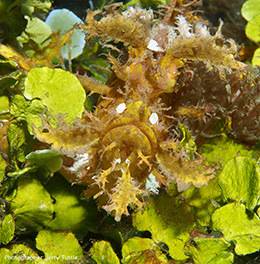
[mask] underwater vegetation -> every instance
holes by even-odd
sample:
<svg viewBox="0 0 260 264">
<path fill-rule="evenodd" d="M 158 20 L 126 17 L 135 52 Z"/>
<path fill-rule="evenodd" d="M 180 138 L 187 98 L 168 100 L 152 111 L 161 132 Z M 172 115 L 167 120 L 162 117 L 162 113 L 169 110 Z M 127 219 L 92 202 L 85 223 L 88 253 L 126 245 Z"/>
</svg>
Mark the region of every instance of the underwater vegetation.
<svg viewBox="0 0 260 264">
<path fill-rule="evenodd" d="M 255 1 L 251 0 L 252 1 L 246 1 L 243 5 L 241 11 L 241 13 L 245 20 L 248 22 L 245 29 L 246 36 L 252 41 L 257 44 L 259 40 L 259 33 L 258 35 L 259 25 L 259 17 L 260 13 L 259 6 L 259 1 Z M 255 66 L 259 66 L 259 48 L 254 48 L 254 53 L 252 59 L 252 65 Z"/>
<path fill-rule="evenodd" d="M 258 68 L 240 60 L 239 45 L 232 39 L 222 35 L 223 21 L 219 20 L 217 29 L 212 29 L 200 12 L 202 1 L 173 0 L 169 3 L 165 1 L 139 1 L 137 6 L 134 1 L 127 4 L 115 3 L 96 10 L 89 9 L 84 22 L 66 8 L 51 11 L 44 21 L 39 15 L 32 16 L 34 10 L 48 13 L 50 8 L 49 1 L 38 1 L 37 8 L 26 4 L 10 4 L 9 9 L 19 13 L 24 25 L 22 33 L 19 27 L 0 43 L 1 67 L 0 114 L 1 130 L 0 135 L 1 216 L 2 222 L 0 240 L 3 246 L 0 250 L 0 258 L 10 260 L 23 254 L 37 263 L 54 263 L 58 260 L 70 263 L 170 263 L 234 263 L 248 255 L 252 259 L 259 250 L 259 237 L 260 223 L 259 216 L 260 176 L 258 142 L 260 138 L 259 119 L 260 109 L 259 98 L 260 80 Z M 15 226 L 26 240 L 33 233 L 36 243 L 30 248 L 25 244 L 12 242 L 16 233 Z M 3 17 L 2 25 L 9 26 L 14 25 Z"/>
</svg>

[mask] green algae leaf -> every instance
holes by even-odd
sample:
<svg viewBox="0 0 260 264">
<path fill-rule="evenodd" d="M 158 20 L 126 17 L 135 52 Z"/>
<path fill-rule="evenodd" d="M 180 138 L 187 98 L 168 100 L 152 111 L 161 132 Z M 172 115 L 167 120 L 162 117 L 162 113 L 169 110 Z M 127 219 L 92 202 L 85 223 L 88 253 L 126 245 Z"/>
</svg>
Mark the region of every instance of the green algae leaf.
<svg viewBox="0 0 260 264">
<path fill-rule="evenodd" d="M 34 251 L 29 247 L 25 245 L 21 244 L 15 244 L 10 247 L 10 251 L 12 252 L 13 256 L 12 258 L 20 261 L 19 263 L 31 264 L 36 263 L 38 263 L 35 261 L 41 260 L 41 257 Z"/>
<path fill-rule="evenodd" d="M 247 37 L 251 40 L 258 43 L 259 41 L 260 43 L 260 12 L 257 16 L 253 16 L 255 17 L 247 23 L 245 31 Z"/>
<path fill-rule="evenodd" d="M 12 71 L 16 70 L 18 68 L 16 63 L 14 61 L 10 60 L 4 60 L 0 59 L 0 73 L 2 78 L 6 77 L 5 75 L 9 73 L 9 74 L 13 72 Z"/>
<path fill-rule="evenodd" d="M 132 253 L 134 254 L 130 256 L 129 255 L 127 259 L 122 262 L 124 264 L 137 264 L 135 263 L 142 264 L 161 264 L 168 263 L 168 261 L 161 261 L 161 259 L 159 259 L 155 251 L 150 249 L 148 249 L 143 251 L 139 251 L 136 253 Z"/>
<path fill-rule="evenodd" d="M 123 256 L 122 262 L 123 264 L 138 263 L 163 263 L 168 263 L 167 257 L 162 253 L 160 248 L 152 239 L 137 237 L 133 237 L 128 240 L 123 244 L 122 251 L 122 258 Z"/>
<path fill-rule="evenodd" d="M 24 15 L 31 16 L 35 12 L 40 13 L 44 12 L 48 12 L 51 6 L 51 0 L 0 0 L 0 24 L 6 26 L 2 27 L 4 32 L 0 35 L 4 35 L 5 41 L 12 40 L 22 32 L 26 24 L 24 17 Z"/>
<path fill-rule="evenodd" d="M 7 165 L 6 161 L 5 161 L 1 155 L 0 156 L 0 183 L 2 181 L 5 175 L 5 169 Z"/>
<path fill-rule="evenodd" d="M 252 65 L 253 67 L 258 66 L 260 66 L 260 48 L 257 48 L 254 53 L 253 56 L 252 61 Z"/>
<path fill-rule="evenodd" d="M 42 126 L 42 122 L 40 117 L 38 116 L 44 111 L 45 107 L 40 100 L 36 99 L 32 101 L 29 101 L 24 98 L 24 96 L 20 95 L 15 95 L 12 101 L 10 108 L 10 112 L 15 118 L 16 116 L 16 124 L 17 122 L 18 121 L 23 122 L 21 121 L 26 121 L 28 130 L 32 135 L 32 123 L 36 126 Z"/>
<path fill-rule="evenodd" d="M 149 200 L 149 207 L 144 210 L 143 212 L 141 211 L 136 212 L 133 219 L 133 224 L 135 228 L 140 231 L 144 231 L 146 230 L 150 231 L 152 235 L 152 239 L 157 243 L 162 242 L 166 243 L 169 248 L 169 253 L 171 257 L 177 260 L 183 260 L 187 258 L 183 251 L 185 244 L 189 239 L 189 231 L 191 231 L 194 225 L 194 218 L 190 208 L 186 203 L 180 202 L 173 197 L 162 196 L 158 196 Z"/>
<path fill-rule="evenodd" d="M 124 258 L 130 254 L 135 251 L 136 252 L 143 251 L 147 249 L 150 249 L 160 250 L 159 246 L 151 239 L 147 238 L 135 237 L 133 237 L 129 239 L 123 244 L 122 251 L 122 257 Z"/>
<path fill-rule="evenodd" d="M 0 96 L 0 115 L 2 119 L 3 117 L 3 115 L 8 113 L 9 111 L 9 98 L 7 96 L 3 95 L 4 96 Z"/>
<path fill-rule="evenodd" d="M 200 155 L 201 155 L 206 158 L 208 164 L 212 164 L 220 166 L 224 165 L 229 159 L 236 157 L 238 154 L 238 152 L 241 156 L 245 156 L 257 158 L 259 154 L 255 151 L 254 150 L 248 151 L 244 145 L 236 143 L 231 139 L 224 136 L 220 137 L 219 137 L 209 140 L 200 147 L 199 151 Z"/>
<path fill-rule="evenodd" d="M 55 172 L 61 169 L 63 162 L 62 158 L 62 154 L 59 153 L 55 151 L 49 149 L 46 149 L 42 150 L 38 150 L 31 152 L 25 157 L 26 161 L 30 162 L 31 164 L 35 164 L 41 166 L 41 165 L 45 165 L 51 172 Z"/>
<path fill-rule="evenodd" d="M 232 203 L 224 206 L 216 210 L 212 216 L 213 228 L 223 233 L 225 239 L 230 242 L 232 241 L 235 245 L 235 253 L 239 255 L 243 255 L 250 254 L 256 252 L 260 250 L 260 221 L 258 217 L 255 213 L 251 212 L 247 212 L 244 204 L 236 203 Z"/>
<path fill-rule="evenodd" d="M 227 162 L 224 167 L 223 170 L 219 176 L 219 184 L 222 190 L 222 193 L 224 200 L 230 200 L 239 202 L 241 201 L 245 203 L 247 209 L 252 210 L 258 203 L 260 192 L 260 170 L 259 166 L 256 161 L 248 157 L 241 156 L 232 159 Z"/>
<path fill-rule="evenodd" d="M 38 234 L 36 238 L 36 247 L 43 252 L 45 256 L 44 263 L 52 264 L 63 263 L 76 263 L 83 259 L 83 251 L 73 233 L 71 232 L 57 232 L 46 230 L 41 230 Z"/>
<path fill-rule="evenodd" d="M 12 2 L 20 3 L 21 5 L 21 9 L 24 15 L 32 15 L 33 12 L 37 12 L 40 13 L 44 12 L 48 12 L 51 7 L 51 1 L 49 0 L 23 0 L 17 1 L 18 0 Z"/>
<path fill-rule="evenodd" d="M 66 115 L 65 120 L 70 123 L 73 119 L 81 117 L 84 111 L 84 105 L 86 98 L 86 94 L 84 89 L 80 83 L 76 76 L 69 72 L 65 71 L 61 69 L 50 69 L 47 67 L 40 68 L 34 68 L 30 70 L 25 81 L 25 88 L 24 95 L 27 99 L 31 100 L 36 98 L 41 100 L 41 102 L 50 112 L 52 116 L 62 115 Z"/>
<path fill-rule="evenodd" d="M 0 244 L 7 244 L 13 239 L 14 235 L 15 227 L 15 223 L 13 218 L 11 214 L 7 214 L 9 215 L 5 215 L 4 219 L 1 220 L 0 227 Z"/>
<path fill-rule="evenodd" d="M 95 260 L 97 264 L 120 264 L 120 261 L 114 251 L 111 245 L 108 241 L 98 241 L 92 246 L 90 250 L 91 258 Z"/>
<path fill-rule="evenodd" d="M 6 76 L 0 76 L 0 86 L 2 91 L 8 91 L 12 92 L 12 88 L 13 89 L 19 86 L 19 82 L 22 78 L 24 74 L 23 72 L 18 70 L 19 71 L 14 71 L 10 73 L 5 75 Z M 0 67 L 1 69 L 1 65 L 0 63 Z M 0 51 L 1 54 L 1 50 Z M 0 48 L 1 49 L 1 46 Z"/>
<path fill-rule="evenodd" d="M 38 48 L 42 48 L 45 46 L 49 44 L 47 43 L 43 43 L 51 36 L 52 32 L 51 28 L 43 21 L 36 17 L 31 18 L 27 16 L 25 16 L 25 18 L 28 22 L 26 28 L 18 38 L 17 36 L 17 40 L 21 45 L 22 46 L 30 41 L 34 41 L 34 49 L 36 44 L 40 47 Z"/>
<path fill-rule="evenodd" d="M 9 178 L 13 177 L 14 182 L 15 180 L 16 179 L 21 176 L 26 175 L 28 175 L 28 173 L 37 171 L 37 167 L 35 166 L 28 166 L 22 169 L 16 168 L 17 169 L 13 172 L 8 172 L 8 177 L 11 177 Z"/>
<path fill-rule="evenodd" d="M 35 143 L 35 141 L 29 133 L 26 125 L 18 120 L 14 120 L 9 124 L 9 128 L 7 136 L 8 136 L 9 148 L 9 152 L 11 160 L 13 163 L 16 159 L 17 160 L 21 162 L 25 162 L 25 155 L 29 153 Z"/>
<path fill-rule="evenodd" d="M 248 21 L 252 20 L 254 17 L 260 14 L 260 0 L 247 0 L 249 1 L 245 1 L 242 7 L 241 12 L 242 16 Z"/>
<path fill-rule="evenodd" d="M 43 263 L 41 257 L 30 248 L 22 244 L 13 244 L 9 249 L 5 248 L 1 248 L 0 251 L 0 263 L 11 264 L 22 264 L 20 263 L 26 264 Z"/>
<path fill-rule="evenodd" d="M 221 199 L 221 190 L 218 183 L 218 179 L 216 176 L 214 179 L 210 180 L 207 186 L 205 185 L 200 188 L 196 188 L 192 186 L 187 190 L 185 191 L 180 195 L 186 198 L 185 202 L 191 206 L 196 208 L 195 213 L 196 220 L 200 225 L 205 226 L 210 226 L 211 222 L 211 216 L 214 211 L 215 211 L 217 203 L 222 200 Z"/>
<path fill-rule="evenodd" d="M 50 194 L 47 191 L 38 180 L 31 178 L 19 178 L 18 184 L 17 195 L 12 199 L 11 206 L 11 210 L 13 211 L 16 221 L 17 227 L 22 228 L 27 228 L 30 230 L 40 230 L 49 224 L 53 217 L 54 208 Z"/>
<path fill-rule="evenodd" d="M 15 258 L 13 254 L 9 249 L 5 248 L 0 248 L 0 263 L 11 264 L 19 264 L 21 263 L 20 260 Z"/>
<path fill-rule="evenodd" d="M 78 186 L 71 186 L 63 177 L 59 177 L 55 176 L 48 184 L 46 188 L 54 199 L 55 201 L 54 205 L 55 217 L 48 225 L 49 228 L 53 230 L 60 230 L 71 231 L 75 234 L 77 238 L 83 238 L 88 232 L 89 228 L 94 225 L 97 214 L 96 204 L 93 200 L 85 201 L 79 200 L 82 192 L 82 188 Z"/>
<path fill-rule="evenodd" d="M 201 238 L 195 238 L 194 240 L 195 244 L 191 244 L 189 245 L 185 248 L 185 252 L 192 257 L 195 264 L 219 264 L 217 263 L 226 264 L 232 264 L 234 260 L 234 256 L 232 252 L 231 251 L 231 244 L 224 239 L 222 238 L 205 238 L 199 237 Z"/>
<path fill-rule="evenodd" d="M 20 71 L 18 68 L 18 66 L 14 61 L 10 60 L 1 60 L 0 58 L 0 93 L 2 96 L 2 92 L 8 91 L 11 92 L 13 88 L 17 87 L 20 81 L 24 75 L 24 72 Z M 0 45 L 0 53 L 3 57 L 5 55 L 3 54 L 2 53 L 2 47 L 4 47 Z"/>
</svg>

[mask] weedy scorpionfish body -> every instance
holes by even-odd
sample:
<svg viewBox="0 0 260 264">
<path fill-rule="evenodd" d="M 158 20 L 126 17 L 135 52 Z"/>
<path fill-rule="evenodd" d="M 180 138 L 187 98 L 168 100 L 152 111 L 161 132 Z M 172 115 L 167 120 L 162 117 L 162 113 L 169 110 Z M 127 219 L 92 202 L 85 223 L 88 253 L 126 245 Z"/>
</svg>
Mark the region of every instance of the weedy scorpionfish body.
<svg viewBox="0 0 260 264">
<path fill-rule="evenodd" d="M 236 45 L 233 40 L 223 38 L 221 34 L 222 21 L 215 35 L 211 35 L 205 24 L 196 17 L 193 22 L 188 11 L 180 15 L 175 14 L 170 7 L 163 18 L 154 19 L 153 10 L 146 10 L 139 7 L 128 7 L 125 11 L 117 4 L 108 7 L 105 13 L 98 11 L 89 11 L 86 20 L 86 25 L 76 25 L 86 30 L 87 38 L 100 37 L 102 41 L 113 39 L 117 42 L 123 42 L 127 51 L 127 58 L 108 56 L 111 63 L 114 77 L 107 85 L 101 84 L 87 76 L 77 76 L 86 90 L 101 95 L 94 113 L 86 112 L 82 119 L 72 124 L 66 124 L 61 128 L 53 128 L 44 121 L 44 131 L 34 127 L 35 134 L 40 141 L 50 144 L 53 149 L 64 154 L 63 174 L 69 181 L 88 186 L 84 196 L 97 198 L 100 207 L 114 214 L 116 221 L 120 220 L 123 214 L 128 215 L 128 205 L 140 207 L 144 204 L 143 199 L 149 192 L 158 193 L 158 186 L 167 186 L 176 181 L 179 192 L 186 189 L 192 184 L 197 187 L 201 187 L 214 177 L 214 170 L 205 166 L 204 159 L 197 154 L 195 141 L 199 144 L 201 138 L 214 136 L 220 133 L 216 128 L 221 122 L 230 134 L 238 139 L 253 140 L 257 138 L 250 133 L 256 128 L 253 120 L 250 128 L 242 119 L 237 122 L 240 116 L 237 104 L 242 110 L 247 103 L 240 95 L 253 89 L 247 73 L 257 83 L 256 72 L 245 64 L 235 59 Z M 156 180 L 147 191 L 147 183 L 152 178 Z M 247 113 L 248 116 L 257 116 L 251 107 Z M 96 16 L 102 14 L 101 20 L 96 20 Z"/>
</svg>

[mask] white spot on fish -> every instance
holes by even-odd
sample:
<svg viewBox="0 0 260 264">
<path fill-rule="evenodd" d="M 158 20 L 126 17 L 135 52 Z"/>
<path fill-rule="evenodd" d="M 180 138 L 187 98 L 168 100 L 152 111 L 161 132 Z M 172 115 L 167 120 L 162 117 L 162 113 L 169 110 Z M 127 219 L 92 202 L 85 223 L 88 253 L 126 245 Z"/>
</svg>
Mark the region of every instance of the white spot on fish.
<svg viewBox="0 0 260 264">
<path fill-rule="evenodd" d="M 88 165 L 89 161 L 89 154 L 87 153 L 83 154 L 77 154 L 75 158 L 73 166 L 70 169 L 69 167 L 69 171 L 74 172 L 72 173 L 77 173 L 81 170 Z"/>
<path fill-rule="evenodd" d="M 150 123 L 153 124 L 153 125 L 158 123 L 159 122 L 159 118 L 157 114 L 156 113 L 152 113 L 149 118 Z"/>
<path fill-rule="evenodd" d="M 122 103 L 118 105 L 116 109 L 116 112 L 119 114 L 124 112 L 126 108 L 126 104 L 124 103 Z"/>
<path fill-rule="evenodd" d="M 119 158 L 117 159 L 114 160 L 118 163 L 121 163 L 121 158 Z"/>
<path fill-rule="evenodd" d="M 161 51 L 162 53 L 163 50 L 159 45 L 154 39 L 151 39 L 148 44 L 147 48 L 152 51 L 159 52 Z"/>
<path fill-rule="evenodd" d="M 148 189 L 150 193 L 157 194 L 159 193 L 159 189 L 160 185 L 156 178 L 153 174 L 150 174 L 148 177 L 148 179 L 146 179 L 146 182 L 145 187 L 147 191 Z"/>
</svg>

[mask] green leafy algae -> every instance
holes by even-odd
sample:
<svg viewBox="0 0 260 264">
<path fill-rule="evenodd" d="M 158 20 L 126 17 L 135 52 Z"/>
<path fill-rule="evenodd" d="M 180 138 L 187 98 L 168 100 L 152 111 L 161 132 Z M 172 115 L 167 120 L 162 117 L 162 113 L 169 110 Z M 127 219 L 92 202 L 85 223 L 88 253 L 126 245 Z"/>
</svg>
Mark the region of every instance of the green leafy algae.
<svg viewBox="0 0 260 264">
<path fill-rule="evenodd" d="M 25 87 L 24 96 L 29 100 L 40 99 L 42 104 L 48 109 L 52 116 L 62 115 L 66 115 L 65 120 L 70 123 L 73 119 L 81 117 L 84 110 L 84 105 L 86 98 L 86 94 L 84 90 L 76 76 L 68 72 L 61 69 L 50 69 L 46 67 L 40 68 L 34 68 L 29 72 L 25 81 Z"/>
<path fill-rule="evenodd" d="M 11 214 L 7 214 L 9 215 L 5 215 L 4 219 L 1 219 L 0 228 L 0 244 L 7 244 L 13 239 L 14 235 L 15 227 L 15 223 L 13 218 Z"/>
<path fill-rule="evenodd" d="M 49 44 L 50 40 L 46 41 L 50 36 L 52 32 L 51 28 L 45 22 L 40 19 L 36 17 L 34 17 L 30 18 L 29 16 L 25 16 L 25 18 L 28 22 L 26 28 L 19 37 L 17 37 L 18 42 L 19 42 L 22 47 L 26 44 L 32 41 L 31 46 L 35 48 L 35 45 L 37 45 L 39 50 L 40 49 L 41 49 Z"/>
<path fill-rule="evenodd" d="M 222 193 L 224 200 L 228 201 L 228 200 L 240 202 L 241 201 L 245 203 L 247 209 L 252 210 L 258 203 L 260 192 L 260 170 L 259 166 L 256 161 L 248 157 L 239 156 L 229 160 L 225 165 L 222 171 L 219 176 L 219 184 L 222 190 Z"/>
<path fill-rule="evenodd" d="M 0 248 L 0 263 L 11 264 L 18 264 L 20 263 L 18 259 L 16 260 L 15 260 L 13 255 L 11 251 L 9 249 L 5 248 Z"/>
<path fill-rule="evenodd" d="M 239 255 L 243 255 L 250 254 L 256 252 L 260 250 L 260 221 L 258 217 L 254 212 L 246 211 L 245 205 L 240 203 L 230 203 L 216 210 L 212 216 L 213 228 L 223 233 L 225 239 L 230 242 L 232 241 L 235 245 L 235 253 Z"/>
<path fill-rule="evenodd" d="M 252 60 L 252 65 L 255 66 L 259 66 L 260 64 L 260 48 L 257 48 L 254 53 Z"/>
<path fill-rule="evenodd" d="M 210 226 L 211 222 L 211 216 L 219 202 L 221 202 L 221 190 L 218 183 L 218 179 L 217 177 L 213 179 L 212 179 L 207 186 L 203 186 L 200 188 L 191 187 L 187 190 L 182 193 L 182 196 L 186 198 L 186 203 L 190 206 L 195 208 L 194 215 L 195 213 L 196 220 L 200 225 L 205 226 Z"/>
<path fill-rule="evenodd" d="M 242 7 L 241 12 L 242 16 L 248 21 L 252 20 L 254 17 L 260 14 L 260 0 L 249 0 L 245 1 Z"/>
<path fill-rule="evenodd" d="M 35 164 L 39 166 L 43 165 L 47 167 L 51 172 L 55 172 L 61 169 L 63 162 L 62 158 L 62 154 L 59 153 L 55 151 L 49 149 L 46 149 L 42 150 L 38 150 L 31 152 L 25 157 L 26 161 L 30 162 L 31 164 Z"/>
<path fill-rule="evenodd" d="M 43 252 L 45 257 L 43 263 L 53 264 L 62 263 L 77 263 L 83 259 L 83 251 L 79 244 L 77 239 L 75 237 L 72 232 L 57 232 L 46 230 L 41 230 L 38 234 L 36 238 L 36 247 Z"/>
<path fill-rule="evenodd" d="M 26 124 L 22 122 L 19 122 L 19 120 L 14 120 L 9 124 L 9 128 L 7 136 L 8 136 L 9 148 L 9 154 L 11 159 L 12 165 L 17 160 L 21 162 L 25 162 L 25 156 L 31 151 L 35 141 L 33 140 L 32 136 L 28 132 Z"/>
<path fill-rule="evenodd" d="M 260 14 L 256 16 L 255 16 L 249 21 L 248 21 L 245 32 L 248 38 L 255 42 L 260 42 L 260 35 L 259 31 L 260 27 Z"/>
<path fill-rule="evenodd" d="M 185 252 L 189 255 L 191 255 L 195 263 L 196 264 L 219 264 L 217 263 L 226 264 L 232 264 L 234 260 L 234 256 L 230 249 L 232 249 L 231 244 L 226 241 L 222 238 L 206 238 L 200 237 L 194 239 L 194 244 L 190 244 L 185 248 Z"/>
<path fill-rule="evenodd" d="M 23 95 L 16 94 L 18 95 L 15 95 L 12 101 L 10 108 L 10 112 L 16 119 L 14 123 L 15 123 L 20 126 L 22 126 L 22 121 L 26 121 L 28 131 L 32 134 L 32 123 L 36 126 L 42 126 L 42 122 L 39 116 L 43 112 L 45 108 L 41 101 L 37 99 L 30 101 L 25 99 Z"/>
<path fill-rule="evenodd" d="M 3 115 L 8 113 L 9 111 L 9 98 L 6 96 L 0 96 L 0 117 L 2 118 Z"/>
<path fill-rule="evenodd" d="M 122 262 L 123 264 L 138 263 L 163 263 L 168 263 L 168 261 L 166 257 L 162 252 L 160 248 L 152 239 L 136 237 L 133 237 L 128 240 L 123 244 L 122 251 L 122 258 L 123 256 Z"/>
<path fill-rule="evenodd" d="M 158 196 L 149 200 L 149 205 L 143 212 L 141 211 L 136 212 L 133 219 L 133 224 L 139 231 L 143 231 L 147 230 L 151 232 L 153 240 L 157 243 L 162 242 L 166 243 L 169 248 L 169 253 L 171 257 L 177 260 L 183 260 L 188 257 L 184 254 L 184 250 L 185 243 L 190 239 L 189 233 L 192 229 L 194 225 L 194 218 L 190 208 L 187 204 L 180 202 L 173 197 Z"/>
<path fill-rule="evenodd" d="M 64 178 L 56 176 L 45 186 L 55 201 L 54 206 L 55 217 L 47 226 L 53 230 L 60 230 L 71 231 L 75 234 L 78 239 L 82 238 L 88 233 L 89 229 L 94 225 L 97 215 L 97 211 L 95 203 L 93 200 L 85 201 L 80 200 L 80 196 L 82 191 L 82 188 L 78 186 L 71 186 Z"/>
<path fill-rule="evenodd" d="M 41 262 L 42 259 L 41 258 L 34 250 L 27 246 L 22 244 L 14 244 L 10 247 L 10 251 L 11 251 L 13 255 L 12 257 L 12 261 L 17 260 L 20 262 L 18 263 L 32 264 Z"/>
<path fill-rule="evenodd" d="M 53 216 L 54 208 L 50 194 L 47 191 L 39 181 L 35 179 L 31 178 L 20 178 L 18 182 L 18 187 L 16 196 L 13 199 L 11 203 L 11 209 L 14 214 L 16 222 L 17 227 L 22 228 L 27 228 L 28 231 L 33 230 L 40 230 L 44 228 L 52 220 Z"/>
<path fill-rule="evenodd" d="M 245 31 L 247 37 L 251 40 L 256 43 L 260 43 L 260 35 L 259 31 L 260 27 L 260 1 L 258 0 L 247 0 L 243 5 L 241 11 L 242 16 L 248 21 Z M 255 66 L 259 66 L 260 64 L 260 60 L 259 58 L 260 48 L 256 49 L 253 55 L 252 61 L 252 65 Z"/>
<path fill-rule="evenodd" d="M 0 156 L 0 183 L 3 179 L 5 174 L 5 169 L 7 165 L 6 161 L 5 161 L 1 155 Z"/>
<path fill-rule="evenodd" d="M 99 241 L 95 243 L 90 250 L 91 257 L 95 260 L 97 264 L 120 264 L 120 262 L 111 245 L 108 241 Z"/>
<path fill-rule="evenodd" d="M 257 150 L 252 149 L 251 151 L 247 150 L 245 146 L 241 144 L 236 143 L 235 141 L 225 136 L 222 136 L 209 140 L 200 147 L 199 152 L 203 157 L 205 157 L 208 164 L 212 164 L 221 167 L 230 159 L 236 157 L 237 155 L 258 158 L 259 156 Z"/>
<path fill-rule="evenodd" d="M 14 62 L 11 60 L 0 60 L 0 95 L 5 94 L 9 95 L 14 93 L 15 88 L 17 87 L 18 89 L 19 83 L 24 75 L 24 73 L 18 69 L 18 65 Z M 0 50 L 1 48 L 1 43 L 0 45 Z"/>
<path fill-rule="evenodd" d="M 32 125 L 40 129 L 43 125 L 42 116 L 53 126 L 59 125 L 64 121 L 68 124 L 81 117 L 86 107 L 90 112 L 93 105 L 86 98 L 86 93 L 76 77 L 71 73 L 61 69 L 35 68 L 43 65 L 53 68 L 53 58 L 60 55 L 61 47 L 69 42 L 65 35 L 62 43 L 41 18 L 40 12 L 48 12 L 51 6 L 51 1 L 44 0 L 0 1 L 0 34 L 1 42 L 9 47 L 20 48 L 16 53 L 9 49 L 9 58 L 23 52 L 18 60 L 0 60 L 0 119 L 8 119 L 9 128 L 8 133 L 9 152 L 0 153 L 0 172 L 1 188 L 7 188 L 9 180 L 13 192 L 15 179 L 19 177 L 16 183 L 18 188 L 6 199 L 11 203 L 7 210 L 2 212 L 1 235 L 0 263 L 77 263 L 87 261 L 77 239 L 82 239 L 83 243 L 87 243 L 91 240 L 88 236 L 90 230 L 103 239 L 95 243 L 87 253 L 92 256 L 93 262 L 106 264 L 155 263 L 168 263 L 165 252 L 161 250 L 160 245 L 165 242 L 173 262 L 216 263 L 234 263 L 234 256 L 251 254 L 260 250 L 259 199 L 259 167 L 256 161 L 260 156 L 256 149 L 249 151 L 245 145 L 239 144 L 224 136 L 209 140 L 199 148 L 199 153 L 205 157 L 209 165 L 215 165 L 218 175 L 205 186 L 198 188 L 192 187 L 179 194 L 173 184 L 169 187 L 175 189 L 170 197 L 158 190 L 158 195 L 153 198 L 146 198 L 149 204 L 144 209 L 133 213 L 133 227 L 131 217 L 123 217 L 121 222 L 116 223 L 102 211 L 98 212 L 95 204 L 92 200 L 80 201 L 82 187 L 72 186 L 58 174 L 52 174 L 62 167 L 62 155 L 43 146 L 34 144 Z M 93 39 L 87 43 L 81 56 L 70 62 L 72 72 L 79 70 L 106 84 L 109 73 L 109 63 L 101 53 L 108 53 L 109 48 L 101 46 L 97 40 Z M 242 14 L 249 21 L 245 33 L 254 42 L 260 42 L 259 0 L 247 0 L 243 6 Z M 183 126 L 179 126 L 184 138 L 179 144 L 186 149 L 189 159 L 194 159 L 196 145 L 189 131 Z M 126 5 L 139 5 L 156 9 L 158 4 L 164 5 L 170 2 L 162 0 L 149 1 L 143 0 L 133 0 Z M 19 69 L 18 62 L 26 60 L 28 54 L 33 62 Z M 258 48 L 252 60 L 252 65 L 260 65 Z M 218 233 L 222 232 L 224 237 L 210 237 L 212 226 Z M 29 241 L 23 241 L 19 235 L 13 240 L 14 234 L 26 233 Z M 147 230 L 151 233 L 151 239 L 139 237 Z M 193 230 L 194 226 L 200 229 L 206 237 L 202 237 Z M 118 63 L 125 65 L 123 52 Z M 177 9 L 186 1 L 178 1 Z M 113 86 L 114 78 L 107 83 Z M 226 202 L 236 202 L 220 207 Z M 66 68 L 61 60 L 59 66 Z M 39 182 L 45 174 L 44 183 Z M 106 1 L 100 1 L 102 7 Z M 15 224 L 18 231 L 15 233 Z M 33 249 L 39 250 L 37 254 Z M 118 64 L 114 61 L 114 67 Z M 120 252 L 122 246 L 122 258 Z M 112 49 L 111 54 L 116 51 Z"/>
</svg>

